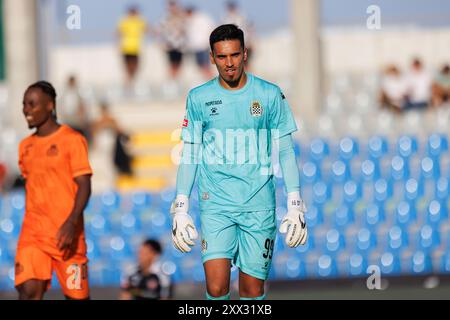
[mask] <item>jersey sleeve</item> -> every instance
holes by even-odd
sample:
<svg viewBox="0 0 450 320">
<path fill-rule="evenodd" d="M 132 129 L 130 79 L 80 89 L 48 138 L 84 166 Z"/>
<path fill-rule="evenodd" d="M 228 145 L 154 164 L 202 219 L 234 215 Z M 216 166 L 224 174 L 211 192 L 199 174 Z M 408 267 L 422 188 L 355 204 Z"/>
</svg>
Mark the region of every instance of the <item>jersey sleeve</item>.
<svg viewBox="0 0 450 320">
<path fill-rule="evenodd" d="M 92 170 L 89 163 L 88 154 L 88 148 L 87 143 L 84 137 L 78 134 L 77 133 L 72 140 L 69 147 L 69 157 L 71 172 L 72 176 L 75 177 L 85 175 L 92 175 Z"/>
<path fill-rule="evenodd" d="M 202 138 L 203 132 L 202 134 L 203 123 L 201 113 L 198 109 L 196 105 L 193 97 L 191 93 L 187 96 L 186 107 L 186 113 L 183 121 L 182 128 L 181 139 L 185 142 L 198 144 L 202 144 Z"/>
<path fill-rule="evenodd" d="M 18 164 L 20 172 L 23 178 L 26 179 L 27 177 L 27 171 L 24 164 L 23 160 L 24 154 L 24 145 L 22 142 L 19 147 Z"/>
<path fill-rule="evenodd" d="M 279 131 L 274 134 L 274 138 L 280 138 L 298 130 L 290 107 L 284 95 L 278 87 L 277 87 L 271 111 L 270 120 L 270 129 Z"/>
</svg>

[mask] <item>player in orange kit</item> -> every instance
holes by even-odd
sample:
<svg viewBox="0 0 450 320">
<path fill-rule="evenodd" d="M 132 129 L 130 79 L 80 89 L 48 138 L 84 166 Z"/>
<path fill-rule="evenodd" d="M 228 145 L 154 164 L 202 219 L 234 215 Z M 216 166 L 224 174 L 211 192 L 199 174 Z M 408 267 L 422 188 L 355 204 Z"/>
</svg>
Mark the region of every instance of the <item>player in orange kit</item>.
<svg viewBox="0 0 450 320">
<path fill-rule="evenodd" d="M 37 131 L 22 141 L 19 148 L 19 166 L 26 183 L 26 206 L 24 220 L 18 242 L 15 263 L 15 286 L 19 293 L 19 299 L 42 299 L 45 292 L 50 286 L 53 271 L 55 271 L 66 299 L 89 299 L 86 248 L 84 229 L 83 212 L 91 193 L 91 179 L 92 172 L 88 159 L 87 143 L 82 135 L 67 126 L 58 124 L 56 117 L 56 91 L 50 83 L 43 81 L 30 85 L 24 94 L 23 112 L 30 128 Z"/>
</svg>

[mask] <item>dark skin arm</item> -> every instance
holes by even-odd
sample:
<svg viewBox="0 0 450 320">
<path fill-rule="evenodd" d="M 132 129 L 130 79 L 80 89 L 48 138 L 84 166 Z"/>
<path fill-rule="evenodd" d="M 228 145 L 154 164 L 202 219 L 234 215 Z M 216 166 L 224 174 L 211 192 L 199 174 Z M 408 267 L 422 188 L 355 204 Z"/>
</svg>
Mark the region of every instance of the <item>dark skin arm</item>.
<svg viewBox="0 0 450 320">
<path fill-rule="evenodd" d="M 63 260 L 67 260 L 75 253 L 78 242 L 78 238 L 83 228 L 83 212 L 87 204 L 91 194 L 91 175 L 84 175 L 73 178 L 78 187 L 77 193 L 76 194 L 74 206 L 70 215 L 62 225 L 59 230 L 57 236 L 57 246 L 60 251 L 63 251 Z"/>
</svg>

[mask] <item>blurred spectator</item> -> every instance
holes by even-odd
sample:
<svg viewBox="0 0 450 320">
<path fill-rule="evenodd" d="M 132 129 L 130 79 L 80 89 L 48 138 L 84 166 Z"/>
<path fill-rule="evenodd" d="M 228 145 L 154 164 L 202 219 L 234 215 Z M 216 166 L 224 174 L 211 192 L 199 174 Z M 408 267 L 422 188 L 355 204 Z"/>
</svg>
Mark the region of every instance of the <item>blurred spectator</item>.
<svg viewBox="0 0 450 320">
<path fill-rule="evenodd" d="M 170 276 L 164 273 L 159 259 L 162 252 L 161 244 L 156 240 L 150 239 L 147 240 L 140 246 L 138 254 L 138 264 L 133 273 L 125 278 L 121 286 L 121 293 L 120 298 L 124 300 L 151 300 L 170 299 L 172 295 L 172 288 Z"/>
<path fill-rule="evenodd" d="M 182 62 L 183 55 L 182 51 L 186 42 L 185 35 L 185 20 L 184 11 L 180 7 L 176 1 L 168 1 L 168 13 L 161 22 L 158 29 L 158 33 L 162 39 L 164 43 L 170 67 L 170 75 L 171 79 L 175 79 L 178 77 Z"/>
<path fill-rule="evenodd" d="M 386 69 L 382 78 L 381 83 L 381 90 L 380 97 L 381 107 L 389 109 L 395 112 L 401 112 L 405 104 L 406 90 L 407 89 L 405 79 L 401 74 L 398 68 L 394 65 L 389 65 Z"/>
<path fill-rule="evenodd" d="M 127 75 L 127 80 L 128 84 L 133 81 L 137 72 L 139 64 L 139 59 L 143 40 L 142 39 L 145 34 L 150 31 L 145 20 L 140 15 L 138 8 L 134 6 L 129 8 L 127 16 L 121 19 L 118 26 L 118 33 L 120 37 L 120 48 L 125 64 Z"/>
<path fill-rule="evenodd" d="M 82 98 L 76 77 L 74 75 L 70 75 L 67 82 L 60 100 L 60 106 L 58 110 L 59 115 L 61 122 L 66 124 L 79 132 L 84 135 L 88 142 L 91 142 L 90 125 L 89 116 Z"/>
<path fill-rule="evenodd" d="M 212 68 L 211 70 L 209 39 L 210 34 L 214 28 L 215 24 L 211 17 L 205 13 L 197 11 L 195 7 L 187 7 L 186 12 L 187 17 L 186 24 L 187 50 L 195 55 L 196 62 L 199 67 L 200 68 L 205 79 L 209 79 L 213 77 Z"/>
<path fill-rule="evenodd" d="M 252 22 L 246 17 L 247 16 L 240 11 L 238 5 L 236 1 L 228 1 L 226 4 L 226 13 L 222 20 L 222 24 L 234 24 L 244 31 L 245 39 L 245 45 L 247 49 L 247 59 L 246 66 L 248 70 L 250 66 L 250 60 L 253 55 L 254 51 L 253 41 L 254 35 L 254 28 Z"/>
<path fill-rule="evenodd" d="M 422 63 L 420 59 L 415 58 L 412 63 L 410 71 L 406 79 L 407 83 L 407 100 L 405 106 L 405 110 L 414 109 L 423 109 L 427 108 L 431 100 L 432 78 L 429 72 L 424 68 Z"/>
<path fill-rule="evenodd" d="M 122 175 L 132 176 L 132 171 L 131 167 L 132 157 L 129 153 L 127 144 L 129 140 L 129 136 L 119 127 L 115 118 L 110 112 L 108 104 L 103 101 L 100 106 L 100 117 L 94 122 L 93 127 L 93 133 L 95 137 L 101 132 L 106 130 L 113 134 L 114 138 L 113 151 L 113 162 L 120 176 Z"/>
<path fill-rule="evenodd" d="M 2 163 L 0 163 L 0 193 L 2 193 L 4 189 L 4 187 L 6 176 L 6 165 Z"/>
<path fill-rule="evenodd" d="M 432 105 L 436 107 L 448 102 L 449 102 L 450 92 L 450 65 L 446 64 L 448 65 L 443 66 L 443 67 L 438 75 L 435 79 L 433 84 L 432 95 Z"/>
</svg>

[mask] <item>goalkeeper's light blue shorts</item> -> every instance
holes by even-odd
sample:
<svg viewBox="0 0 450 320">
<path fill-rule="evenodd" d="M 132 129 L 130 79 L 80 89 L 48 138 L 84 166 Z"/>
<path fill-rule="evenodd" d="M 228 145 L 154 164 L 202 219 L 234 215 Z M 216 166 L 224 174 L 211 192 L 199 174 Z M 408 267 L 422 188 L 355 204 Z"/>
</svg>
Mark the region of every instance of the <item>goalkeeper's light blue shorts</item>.
<svg viewBox="0 0 450 320">
<path fill-rule="evenodd" d="M 200 216 L 201 220 L 201 227 L 202 239 L 201 243 L 202 261 L 204 263 L 209 260 L 221 258 L 231 259 L 234 265 L 238 267 L 241 271 L 249 275 L 262 280 L 266 280 L 269 274 L 274 249 L 274 245 L 276 234 L 276 217 L 274 209 L 265 211 L 247 212 L 202 212 Z"/>
</svg>

